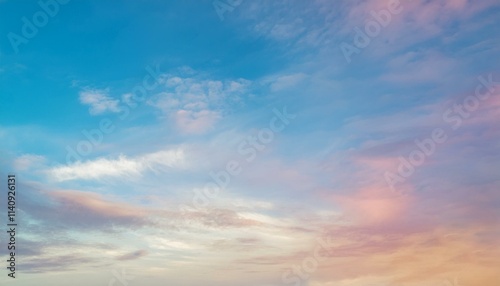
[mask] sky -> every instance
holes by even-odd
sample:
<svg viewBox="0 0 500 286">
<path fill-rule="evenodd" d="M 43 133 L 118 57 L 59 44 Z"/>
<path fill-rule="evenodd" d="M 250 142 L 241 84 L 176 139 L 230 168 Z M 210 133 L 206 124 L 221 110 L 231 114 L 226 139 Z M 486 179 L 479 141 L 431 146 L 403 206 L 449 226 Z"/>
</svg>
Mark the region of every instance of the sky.
<svg viewBox="0 0 500 286">
<path fill-rule="evenodd" d="M 0 280 L 2 285 L 97 285 L 120 286 L 150 285 L 267 286 L 287 285 L 324 286 L 497 286 L 500 282 L 500 143 L 499 1 L 493 0 L 337 0 L 278 0 L 162 1 L 0 0 L 0 103 L 1 261 L 9 260 L 7 224 L 7 175 L 16 175 L 16 261 L 15 278 L 9 276 L 8 262 L 2 262 Z"/>
</svg>

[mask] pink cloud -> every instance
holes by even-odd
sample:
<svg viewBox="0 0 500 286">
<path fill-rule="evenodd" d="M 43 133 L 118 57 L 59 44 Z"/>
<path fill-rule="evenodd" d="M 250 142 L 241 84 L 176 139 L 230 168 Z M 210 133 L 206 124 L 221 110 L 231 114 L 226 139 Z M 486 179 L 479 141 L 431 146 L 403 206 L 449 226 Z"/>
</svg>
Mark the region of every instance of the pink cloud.
<svg viewBox="0 0 500 286">
<path fill-rule="evenodd" d="M 144 219 L 147 213 L 141 208 L 125 203 L 114 202 L 106 199 L 101 195 L 95 193 L 91 193 L 78 191 L 72 191 L 65 190 L 61 191 L 53 191 L 48 194 L 56 201 L 62 204 L 62 207 L 74 210 L 78 210 L 84 213 L 88 213 L 112 219 L 117 218 L 140 219 Z"/>
<path fill-rule="evenodd" d="M 485 10 L 499 5 L 498 1 L 491 0 L 485 1 L 449 0 L 442 0 L 430 1 L 422 0 L 412 1 L 400 0 L 400 5 L 402 8 L 402 12 L 391 16 L 391 20 L 388 26 L 382 28 L 380 34 L 375 37 L 371 42 L 370 47 L 364 51 L 372 57 L 382 57 L 408 48 L 414 45 L 439 36 L 446 35 L 448 30 L 453 23 L 464 23 L 472 17 Z M 344 33 L 351 33 L 355 26 L 363 30 L 367 22 L 373 19 L 372 12 L 377 13 L 382 10 L 387 10 L 391 0 L 372 0 L 368 1 L 353 1 L 347 16 L 347 22 L 344 28 L 340 31 Z M 431 69 L 427 71 L 434 72 Z"/>
<path fill-rule="evenodd" d="M 399 220 L 405 213 L 409 207 L 410 201 L 409 197 L 405 196 L 397 196 L 388 192 L 386 187 L 380 188 L 369 188 L 363 189 L 351 196 L 340 196 L 335 199 L 346 211 L 348 217 L 357 219 L 360 223 L 367 224 L 380 224 L 393 222 Z"/>
</svg>

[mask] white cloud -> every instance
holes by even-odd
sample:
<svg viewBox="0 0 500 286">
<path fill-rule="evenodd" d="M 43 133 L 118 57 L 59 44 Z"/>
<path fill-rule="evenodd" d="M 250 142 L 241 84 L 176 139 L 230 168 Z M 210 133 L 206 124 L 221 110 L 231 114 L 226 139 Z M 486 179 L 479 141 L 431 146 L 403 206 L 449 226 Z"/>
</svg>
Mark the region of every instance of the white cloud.
<svg viewBox="0 0 500 286">
<path fill-rule="evenodd" d="M 182 132 L 194 134 L 195 133 L 202 133 L 211 129 L 215 124 L 221 117 L 220 113 L 215 111 L 207 110 L 196 111 L 190 110 L 180 110 L 176 112 L 174 117 L 177 125 Z"/>
<path fill-rule="evenodd" d="M 38 155 L 28 154 L 24 154 L 14 160 L 13 165 L 15 169 L 20 171 L 27 170 L 33 167 L 41 165 L 45 160 L 45 157 Z"/>
<path fill-rule="evenodd" d="M 96 115 L 101 114 L 108 111 L 116 113 L 119 112 L 118 103 L 119 105 L 119 100 L 114 99 L 108 96 L 108 90 L 91 89 L 87 89 L 80 92 L 79 97 L 81 103 L 90 106 L 89 111 L 91 115 Z"/>
<path fill-rule="evenodd" d="M 175 149 L 171 150 L 165 150 L 140 156 L 133 158 L 129 158 L 121 154 L 117 159 L 100 158 L 96 160 L 83 162 L 79 162 L 69 165 L 55 167 L 47 171 L 50 177 L 57 181 L 64 181 L 80 179 L 87 180 L 93 180 L 108 177 L 122 177 L 124 178 L 141 176 L 143 172 L 148 170 L 153 171 L 157 171 L 162 168 L 166 167 L 175 168 L 182 168 L 185 164 L 185 157 L 183 149 Z"/>
<path fill-rule="evenodd" d="M 171 75 L 165 75 L 164 82 L 166 90 L 154 96 L 148 103 L 153 106 L 159 109 L 173 121 L 176 127 L 181 133 L 194 134 L 198 134 L 206 132 L 213 128 L 217 121 L 221 119 L 225 111 L 230 108 L 232 104 L 239 103 L 242 97 L 247 91 L 251 82 L 244 79 L 222 81 L 218 80 L 201 79 L 195 76 L 191 77 L 182 77 Z"/>
<path fill-rule="evenodd" d="M 287 75 L 279 77 L 272 83 L 270 87 L 272 91 L 278 91 L 294 87 L 306 78 L 306 75 L 302 73 L 294 73 L 296 74 Z"/>
</svg>

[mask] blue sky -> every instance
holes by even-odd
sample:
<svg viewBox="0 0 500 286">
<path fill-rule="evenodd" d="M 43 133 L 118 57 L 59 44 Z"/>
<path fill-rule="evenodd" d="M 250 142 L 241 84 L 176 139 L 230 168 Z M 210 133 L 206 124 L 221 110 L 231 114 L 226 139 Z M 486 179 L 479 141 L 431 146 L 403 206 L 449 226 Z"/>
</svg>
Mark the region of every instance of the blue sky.
<svg viewBox="0 0 500 286">
<path fill-rule="evenodd" d="M 201 285 L 307 285 L 311 286 L 408 285 L 498 285 L 499 198 L 498 121 L 500 113 L 498 59 L 499 47 L 499 1 L 444 0 L 430 1 L 361 0 L 351 1 L 78 1 L 24 1 L 0 0 L 0 103 L 1 175 L 16 173 L 19 183 L 20 255 L 18 278 L 0 277 L 8 285 L 81 285 L 121 285 L 116 271 L 126 270 L 133 277 L 128 285 Z M 319 258 L 315 256 L 319 238 L 332 241 Z M 35 25 L 46 18 L 30 36 L 25 25 Z M 348 46 L 357 51 L 349 54 L 342 47 Z"/>
</svg>

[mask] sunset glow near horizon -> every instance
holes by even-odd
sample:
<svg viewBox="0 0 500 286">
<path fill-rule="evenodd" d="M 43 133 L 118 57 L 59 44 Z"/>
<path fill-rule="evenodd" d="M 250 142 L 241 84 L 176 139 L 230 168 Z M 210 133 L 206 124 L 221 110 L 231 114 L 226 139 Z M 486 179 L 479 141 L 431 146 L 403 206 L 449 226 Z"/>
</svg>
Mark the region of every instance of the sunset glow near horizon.
<svg viewBox="0 0 500 286">
<path fill-rule="evenodd" d="M 39 286 L 96 285 L 121 286 L 205 285 L 212 286 L 500 286 L 500 57 L 500 1 L 453 0 L 257 1 L 244 0 L 194 1 L 0 0 L 0 173 L 1 285 Z M 15 232 L 8 232 L 7 176 L 16 176 L 15 255 L 7 248 Z M 15 256 L 15 272 L 9 269 L 9 258 Z"/>
</svg>

